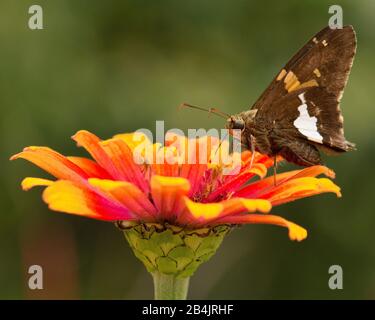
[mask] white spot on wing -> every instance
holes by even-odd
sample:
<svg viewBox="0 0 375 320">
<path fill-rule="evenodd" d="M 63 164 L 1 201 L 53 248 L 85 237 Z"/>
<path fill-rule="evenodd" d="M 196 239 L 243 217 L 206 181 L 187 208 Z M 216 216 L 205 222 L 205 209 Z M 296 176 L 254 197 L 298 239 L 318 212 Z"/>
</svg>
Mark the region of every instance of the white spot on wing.
<svg viewBox="0 0 375 320">
<path fill-rule="evenodd" d="M 304 92 L 298 95 L 298 96 L 302 103 L 298 108 L 299 114 L 298 118 L 294 121 L 294 125 L 298 130 L 299 132 L 308 138 L 308 140 L 312 141 L 323 144 L 323 138 L 318 131 L 317 124 L 317 118 L 314 116 L 310 117 L 309 112 L 308 114 L 308 109 L 304 95 Z"/>
<path fill-rule="evenodd" d="M 302 93 L 298 95 L 298 97 L 301 101 L 303 105 L 304 103 L 305 105 L 306 101 L 304 96 L 305 92 L 302 92 Z"/>
</svg>

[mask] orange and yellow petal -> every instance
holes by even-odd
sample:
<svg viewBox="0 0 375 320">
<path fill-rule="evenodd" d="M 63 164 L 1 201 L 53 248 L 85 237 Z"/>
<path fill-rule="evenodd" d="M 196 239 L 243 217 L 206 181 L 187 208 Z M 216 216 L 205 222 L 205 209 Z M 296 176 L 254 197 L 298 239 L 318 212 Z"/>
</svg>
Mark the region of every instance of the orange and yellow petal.
<svg viewBox="0 0 375 320">
<path fill-rule="evenodd" d="M 273 166 L 275 161 L 274 157 L 270 157 L 266 155 L 262 154 L 258 152 L 255 152 L 253 163 L 261 163 L 263 164 L 268 168 Z M 241 157 L 243 164 L 245 167 L 250 165 L 251 164 L 252 152 L 248 150 L 246 150 L 242 152 Z M 281 156 L 277 156 L 276 159 L 276 163 L 278 163 L 284 160 Z"/>
<path fill-rule="evenodd" d="M 109 173 L 103 168 L 94 161 L 90 159 L 82 157 L 79 157 L 69 156 L 66 158 L 75 164 L 83 170 L 87 175 L 89 177 L 105 179 L 109 179 L 110 177 Z"/>
<path fill-rule="evenodd" d="M 55 177 L 59 179 L 69 180 L 74 181 L 79 183 L 84 181 L 87 177 L 87 175 L 81 168 L 61 154 L 47 147 L 42 147 L 32 146 L 26 148 L 21 152 L 11 157 L 11 161 L 20 158 L 21 158 L 29 161 L 46 171 Z"/>
<path fill-rule="evenodd" d="M 125 142 L 129 147 L 133 152 L 135 148 L 141 144 L 147 145 L 151 145 L 152 143 L 146 134 L 142 132 L 135 132 L 133 133 L 129 133 L 117 134 L 113 136 L 113 139 L 119 139 Z"/>
<path fill-rule="evenodd" d="M 47 179 L 31 177 L 25 177 L 21 183 L 21 186 L 24 191 L 27 191 L 34 187 L 39 186 L 49 186 L 54 183 L 54 181 Z"/>
<path fill-rule="evenodd" d="M 277 174 L 276 177 L 276 186 L 274 182 L 274 176 L 270 176 L 266 178 L 252 183 L 234 193 L 234 196 L 240 197 L 253 198 L 257 198 L 264 194 L 269 193 L 277 187 L 290 180 L 298 178 L 307 177 L 315 177 L 319 175 L 323 174 L 333 179 L 335 175 L 333 171 L 327 167 L 318 165 L 309 167 L 299 170 L 295 170 L 283 173 Z"/>
<path fill-rule="evenodd" d="M 77 145 L 82 147 L 86 149 L 87 151 L 97 163 L 107 171 L 111 176 L 111 177 L 116 178 L 118 174 L 118 170 L 117 169 L 111 160 L 110 156 L 107 154 L 100 144 L 101 141 L 102 140 L 95 135 L 85 130 L 81 130 L 71 137 L 75 142 L 76 140 Z"/>
<path fill-rule="evenodd" d="M 183 216 L 185 223 L 207 224 L 222 218 L 226 216 L 236 215 L 240 213 L 255 213 L 253 212 L 267 213 L 271 210 L 272 206 L 268 200 L 260 199 L 254 199 L 234 198 L 226 200 L 220 202 L 208 203 L 203 203 L 195 202 L 188 198 L 189 197 L 184 197 L 184 200 L 188 213 Z"/>
<path fill-rule="evenodd" d="M 141 220 L 145 221 L 149 221 L 156 218 L 157 213 L 156 209 L 145 194 L 138 188 L 134 185 L 128 182 L 124 181 L 102 180 L 103 179 L 90 178 L 89 183 L 93 186 L 108 194 L 113 197 L 125 206 L 129 211 L 133 213 Z"/>
<path fill-rule="evenodd" d="M 100 143 L 100 144 L 110 158 L 117 171 L 117 180 L 124 180 L 133 183 L 143 191 L 148 193 L 149 187 L 147 182 L 145 179 L 140 167 L 134 162 L 132 150 L 129 147 L 125 142 L 119 139 L 110 139 Z"/>
<path fill-rule="evenodd" d="M 267 173 L 267 169 L 265 165 L 260 163 L 255 163 L 252 167 L 245 170 L 237 175 L 231 176 L 227 176 L 222 185 L 218 188 L 212 192 L 210 194 L 207 198 L 207 201 L 214 201 L 217 197 L 231 193 L 236 191 L 254 176 L 257 175 L 262 179 Z"/>
<path fill-rule="evenodd" d="M 271 192 L 267 194 L 263 194 L 262 197 L 267 199 L 274 205 L 279 205 L 284 203 L 293 201 L 298 199 L 315 195 L 323 193 L 335 193 L 339 197 L 341 197 L 340 188 L 330 180 L 326 178 L 316 178 L 307 177 L 303 178 L 299 178 L 290 180 L 280 185 L 275 187 Z"/>
<path fill-rule="evenodd" d="M 184 200 L 186 207 L 193 218 L 199 221 L 206 221 L 214 219 L 218 217 L 222 213 L 224 209 L 224 205 L 220 202 L 216 203 L 202 203 L 193 201 L 187 197 L 184 197 Z"/>
<path fill-rule="evenodd" d="M 98 137 L 87 131 L 81 130 L 76 133 L 72 138 L 76 141 L 79 146 L 83 146 L 90 154 L 100 166 L 104 168 L 111 176 L 115 180 L 123 180 L 135 183 L 142 191 L 147 191 L 148 187 L 147 183 L 142 174 L 140 167 L 134 163 L 132 150 L 129 147 L 122 139 L 112 139 L 101 141 Z"/>
<path fill-rule="evenodd" d="M 242 224 L 268 224 L 280 226 L 288 228 L 289 233 L 289 238 L 292 240 L 300 241 L 304 240 L 307 236 L 307 231 L 302 227 L 279 216 L 272 215 L 250 214 L 242 214 L 244 215 L 228 216 L 223 218 L 217 221 L 217 223 Z"/>
<path fill-rule="evenodd" d="M 43 193 L 43 199 L 48 205 L 51 210 L 73 214 L 106 221 L 126 220 L 133 219 L 133 217 L 126 208 L 117 203 L 105 198 L 98 194 L 90 190 L 82 188 L 70 181 L 64 180 L 60 180 L 55 182 L 46 188 Z"/>
<path fill-rule="evenodd" d="M 335 172 L 329 168 L 325 166 L 320 165 L 316 165 L 316 166 L 307 167 L 301 170 L 298 170 L 298 171 L 294 177 L 294 178 L 309 177 L 316 177 L 319 175 L 323 174 L 328 177 L 333 179 L 334 177 L 335 179 Z"/>
<path fill-rule="evenodd" d="M 256 212 L 263 213 L 269 213 L 272 208 L 272 205 L 270 201 L 263 199 L 256 199 L 236 198 L 231 199 L 220 202 L 224 205 L 224 209 L 221 216 L 233 215 L 244 212 L 252 213 Z"/>
<path fill-rule="evenodd" d="M 169 177 L 154 175 L 151 179 L 150 183 L 151 187 L 151 194 L 155 205 L 158 210 L 161 219 L 175 219 L 183 209 L 184 207 L 183 197 L 187 195 L 190 189 L 190 184 L 188 180 L 180 177 Z"/>
</svg>

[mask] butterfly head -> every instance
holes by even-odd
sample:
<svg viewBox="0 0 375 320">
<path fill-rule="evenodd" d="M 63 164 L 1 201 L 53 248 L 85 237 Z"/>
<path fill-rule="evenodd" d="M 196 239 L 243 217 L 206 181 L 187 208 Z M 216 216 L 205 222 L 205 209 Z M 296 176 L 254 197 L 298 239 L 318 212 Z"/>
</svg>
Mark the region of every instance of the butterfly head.
<svg viewBox="0 0 375 320">
<path fill-rule="evenodd" d="M 228 118 L 225 127 L 228 129 L 236 129 L 243 130 L 245 127 L 245 122 L 242 117 L 241 114 L 237 114 L 239 115 L 234 115 Z"/>
<path fill-rule="evenodd" d="M 257 111 L 256 109 L 250 109 L 252 110 L 245 111 L 235 115 L 230 116 L 227 120 L 226 126 L 224 126 L 228 129 L 236 129 L 243 130 L 247 128 L 245 127 L 250 127 L 253 125 L 254 121 Z"/>
</svg>

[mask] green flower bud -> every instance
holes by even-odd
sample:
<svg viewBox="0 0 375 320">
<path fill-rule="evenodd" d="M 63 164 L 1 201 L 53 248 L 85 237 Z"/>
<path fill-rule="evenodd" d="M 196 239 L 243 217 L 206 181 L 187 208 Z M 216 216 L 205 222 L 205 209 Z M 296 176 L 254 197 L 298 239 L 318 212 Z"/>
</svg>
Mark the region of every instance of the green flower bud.
<svg viewBox="0 0 375 320">
<path fill-rule="evenodd" d="M 178 278 L 183 277 L 189 277 L 196 271 L 200 264 L 209 260 L 216 252 L 223 240 L 226 234 L 230 231 L 231 227 L 227 225 L 220 225 L 209 228 L 193 229 L 185 229 L 181 227 L 165 224 L 147 223 L 141 224 L 122 221 L 117 224 L 123 231 L 126 238 L 135 254 L 144 264 L 150 273 L 158 272 L 164 274 L 173 275 Z"/>
</svg>

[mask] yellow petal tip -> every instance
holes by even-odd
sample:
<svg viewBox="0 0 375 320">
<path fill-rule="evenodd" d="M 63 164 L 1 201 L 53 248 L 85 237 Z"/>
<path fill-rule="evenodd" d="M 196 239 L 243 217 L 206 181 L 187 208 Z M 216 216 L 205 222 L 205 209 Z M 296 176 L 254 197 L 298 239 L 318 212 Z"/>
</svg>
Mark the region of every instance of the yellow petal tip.
<svg viewBox="0 0 375 320">
<path fill-rule="evenodd" d="M 36 186 L 48 186 L 52 185 L 54 181 L 46 179 L 40 178 L 28 177 L 24 179 L 23 180 L 21 183 L 22 190 L 27 191 Z"/>
<path fill-rule="evenodd" d="M 308 234 L 306 229 L 293 223 L 289 223 L 289 227 L 288 225 L 289 231 L 289 236 L 290 240 L 299 242 L 304 240 L 306 239 Z"/>
<path fill-rule="evenodd" d="M 223 210 L 224 206 L 220 203 L 201 203 L 195 202 L 186 197 L 184 199 L 187 207 L 190 213 L 196 218 L 210 219 L 218 217 L 219 215 Z"/>
<path fill-rule="evenodd" d="M 249 212 L 257 212 L 268 213 L 271 211 L 272 207 L 272 205 L 270 201 L 262 199 L 241 199 L 241 201 L 243 205 L 248 211 Z"/>
<path fill-rule="evenodd" d="M 154 183 L 161 185 L 165 187 L 179 187 L 187 191 L 190 189 L 190 184 L 188 180 L 182 177 L 174 177 L 164 176 L 154 175 L 151 180 L 151 185 L 156 184 Z"/>
</svg>

